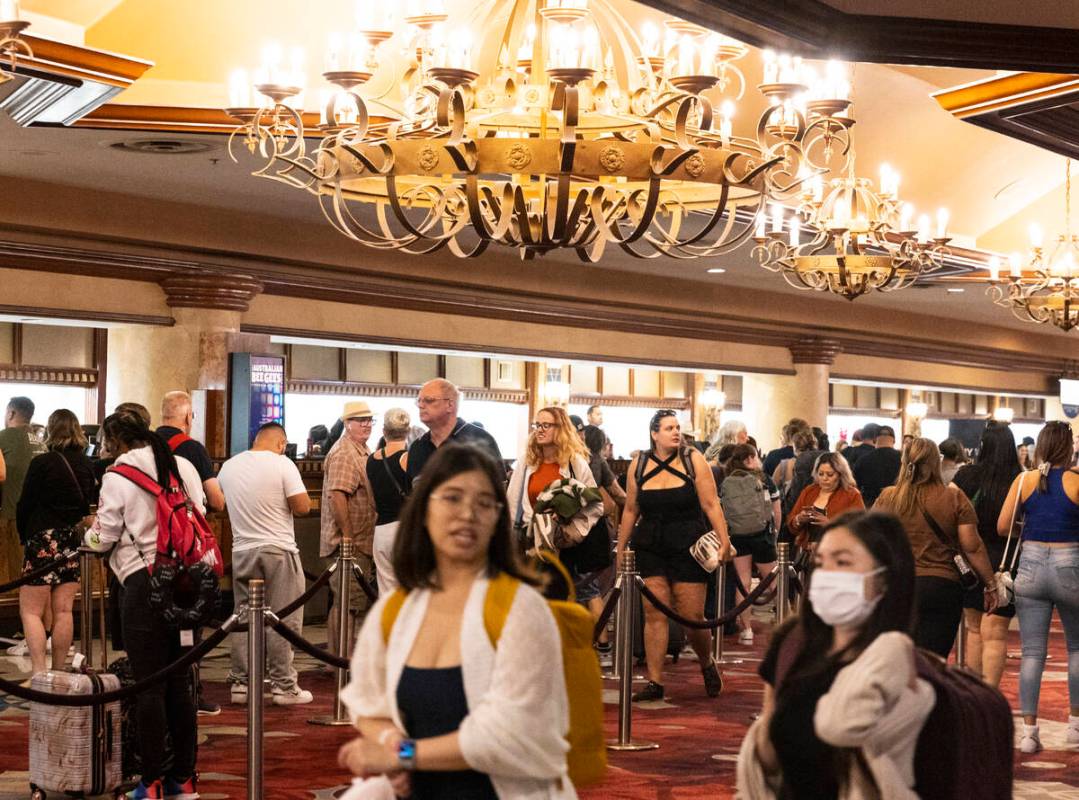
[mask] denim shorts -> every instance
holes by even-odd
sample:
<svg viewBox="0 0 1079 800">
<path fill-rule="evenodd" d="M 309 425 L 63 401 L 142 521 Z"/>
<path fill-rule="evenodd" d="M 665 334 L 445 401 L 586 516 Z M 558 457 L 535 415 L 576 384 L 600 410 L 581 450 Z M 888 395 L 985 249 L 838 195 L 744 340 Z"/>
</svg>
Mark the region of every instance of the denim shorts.
<svg viewBox="0 0 1079 800">
<path fill-rule="evenodd" d="M 583 575 L 578 575 L 574 572 L 573 577 L 577 601 L 582 604 L 587 604 L 588 601 L 597 597 L 601 596 L 599 581 L 599 572 L 594 572 Z"/>
</svg>

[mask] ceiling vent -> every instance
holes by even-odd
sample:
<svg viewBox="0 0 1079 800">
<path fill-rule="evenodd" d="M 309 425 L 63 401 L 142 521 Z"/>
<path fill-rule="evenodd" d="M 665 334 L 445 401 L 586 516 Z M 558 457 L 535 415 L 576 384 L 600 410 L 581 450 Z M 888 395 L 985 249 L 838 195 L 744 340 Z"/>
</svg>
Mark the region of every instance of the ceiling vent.
<svg viewBox="0 0 1079 800">
<path fill-rule="evenodd" d="M 119 142 L 111 144 L 110 147 L 121 151 L 157 155 L 182 155 L 206 152 L 215 149 L 213 144 L 188 140 L 152 138 Z"/>
</svg>

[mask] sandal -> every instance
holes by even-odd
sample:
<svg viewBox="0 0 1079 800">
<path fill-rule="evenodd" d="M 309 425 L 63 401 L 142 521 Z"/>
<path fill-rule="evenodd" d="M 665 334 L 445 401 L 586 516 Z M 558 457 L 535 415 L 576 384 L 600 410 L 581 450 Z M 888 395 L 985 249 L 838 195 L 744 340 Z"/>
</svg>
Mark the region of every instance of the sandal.
<svg viewBox="0 0 1079 800">
<path fill-rule="evenodd" d="M 663 700 L 664 696 L 664 686 L 653 681 L 649 681 L 645 687 L 632 695 L 632 702 L 643 702 Z"/>
<path fill-rule="evenodd" d="M 713 698 L 719 696 L 723 687 L 723 681 L 717 665 L 714 660 L 709 663 L 701 667 L 702 674 L 704 681 L 707 696 Z"/>
</svg>

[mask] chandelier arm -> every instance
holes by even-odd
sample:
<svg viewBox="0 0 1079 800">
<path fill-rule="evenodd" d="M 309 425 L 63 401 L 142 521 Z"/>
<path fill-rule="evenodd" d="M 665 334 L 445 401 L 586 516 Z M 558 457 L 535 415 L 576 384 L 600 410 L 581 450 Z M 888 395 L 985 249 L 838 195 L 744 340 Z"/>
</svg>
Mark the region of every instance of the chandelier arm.
<svg viewBox="0 0 1079 800">
<path fill-rule="evenodd" d="M 329 197 L 323 193 L 319 195 L 320 206 L 324 215 L 338 231 L 354 240 L 378 249 L 394 249 L 407 240 L 378 234 L 368 229 L 352 213 L 344 196 L 339 186 L 335 186 L 335 191 Z M 327 207 L 327 203 L 331 203 L 332 213 Z"/>
<path fill-rule="evenodd" d="M 406 215 L 396 188 L 396 176 L 390 174 L 385 176 L 387 189 L 388 203 L 398 222 L 409 233 L 418 238 L 442 238 L 431 234 L 430 230 L 438 224 L 445 208 L 445 193 L 436 187 L 428 184 L 409 191 L 409 195 L 419 191 L 431 192 L 438 201 L 434 203 L 426 215 L 423 223 L 418 227 L 411 222 Z"/>
<path fill-rule="evenodd" d="M 688 128 L 689 116 L 694 110 L 699 109 L 698 131 L 705 132 L 711 129 L 713 116 L 712 105 L 705 97 L 697 95 L 690 95 L 685 97 L 679 106 L 676 116 L 675 127 L 676 142 L 681 149 L 697 151 L 697 147 L 688 139 Z"/>
<path fill-rule="evenodd" d="M 377 164 L 372 160 L 361 150 L 353 144 L 343 144 L 339 146 L 359 161 L 365 170 L 380 176 L 389 174 L 395 164 L 395 156 L 393 150 L 386 142 L 366 146 L 379 149 L 383 158 L 381 164 Z"/>
<path fill-rule="evenodd" d="M 632 218 L 632 206 L 638 199 L 642 192 L 646 193 L 646 199 L 635 227 L 629 234 L 623 237 L 620 230 L 620 223 L 617 219 L 613 226 L 608 227 L 611 239 L 620 245 L 625 245 L 637 241 L 645 235 L 653 222 L 659 198 L 660 180 L 658 176 L 651 175 L 647 189 L 635 189 L 626 199 L 626 211 L 621 218 Z M 630 248 L 629 252 L 633 252 Z"/>
</svg>

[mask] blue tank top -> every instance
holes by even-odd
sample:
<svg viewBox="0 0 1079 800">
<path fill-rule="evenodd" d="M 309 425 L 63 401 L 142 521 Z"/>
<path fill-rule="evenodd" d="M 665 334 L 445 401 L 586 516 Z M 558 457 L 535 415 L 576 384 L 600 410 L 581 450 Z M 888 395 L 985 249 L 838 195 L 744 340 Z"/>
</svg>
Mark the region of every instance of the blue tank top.
<svg viewBox="0 0 1079 800">
<path fill-rule="evenodd" d="M 1079 543 L 1079 506 L 1068 497 L 1063 486 L 1064 468 L 1055 468 L 1050 470 L 1047 479 L 1047 492 L 1034 491 L 1023 503 L 1025 518 L 1023 537 L 1027 541 L 1060 543 Z"/>
</svg>

